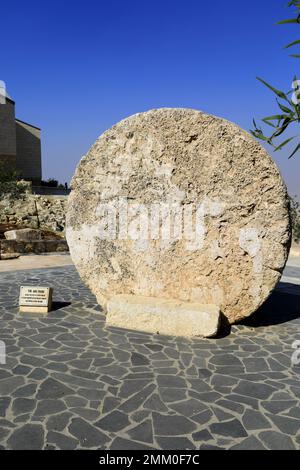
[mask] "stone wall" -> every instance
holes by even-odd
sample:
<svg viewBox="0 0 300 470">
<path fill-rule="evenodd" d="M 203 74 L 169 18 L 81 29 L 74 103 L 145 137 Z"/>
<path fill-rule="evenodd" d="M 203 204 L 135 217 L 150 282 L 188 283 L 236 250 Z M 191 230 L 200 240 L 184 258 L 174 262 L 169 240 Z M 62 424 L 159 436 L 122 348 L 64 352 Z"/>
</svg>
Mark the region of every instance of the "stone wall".
<svg viewBox="0 0 300 470">
<path fill-rule="evenodd" d="M 67 241 L 63 239 L 61 240 L 48 240 L 32 241 L 28 242 L 13 240 L 0 240 L 0 259 L 2 254 L 10 254 L 14 253 L 23 254 L 34 253 L 38 254 L 42 253 L 65 252 L 69 251 Z"/>
<path fill-rule="evenodd" d="M 0 223 L 10 223 L 27 227 L 48 229 L 57 232 L 64 232 L 65 228 L 65 210 L 67 198 L 65 197 L 52 197 L 24 194 L 18 199 L 11 199 L 8 197 L 4 199 L 0 200 Z"/>
<path fill-rule="evenodd" d="M 23 178 L 32 180 L 36 184 L 40 183 L 42 174 L 41 163 L 41 152 L 40 129 L 30 125 L 20 120 L 16 120 L 17 163 L 18 170 Z"/>
<path fill-rule="evenodd" d="M 16 167 L 16 136 L 15 119 L 15 115 L 14 102 L 8 99 L 7 98 L 6 104 L 0 104 L 0 163 L 6 165 L 10 170 L 14 170 Z"/>
</svg>

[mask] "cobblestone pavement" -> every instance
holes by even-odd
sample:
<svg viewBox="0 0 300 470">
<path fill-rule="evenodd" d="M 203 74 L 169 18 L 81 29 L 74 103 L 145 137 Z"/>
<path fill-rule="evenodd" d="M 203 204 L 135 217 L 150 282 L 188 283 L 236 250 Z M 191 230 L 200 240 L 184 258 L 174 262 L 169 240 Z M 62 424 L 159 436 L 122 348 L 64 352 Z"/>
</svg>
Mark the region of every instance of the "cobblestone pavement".
<svg viewBox="0 0 300 470">
<path fill-rule="evenodd" d="M 300 268 L 295 265 L 286 269 L 284 280 L 259 312 L 250 319 L 224 332 L 216 339 L 200 339 L 192 340 L 105 328 L 105 319 L 93 296 L 80 280 L 73 266 L 39 270 L 2 273 L 0 277 L 0 339 L 7 344 L 7 365 L 0 365 L 0 449 L 7 449 L 275 449 L 294 449 L 300 447 L 300 366 L 292 366 L 293 341 L 300 340 Z M 55 310 L 45 317 L 17 313 L 19 287 L 23 284 L 49 285 L 54 287 Z"/>
</svg>

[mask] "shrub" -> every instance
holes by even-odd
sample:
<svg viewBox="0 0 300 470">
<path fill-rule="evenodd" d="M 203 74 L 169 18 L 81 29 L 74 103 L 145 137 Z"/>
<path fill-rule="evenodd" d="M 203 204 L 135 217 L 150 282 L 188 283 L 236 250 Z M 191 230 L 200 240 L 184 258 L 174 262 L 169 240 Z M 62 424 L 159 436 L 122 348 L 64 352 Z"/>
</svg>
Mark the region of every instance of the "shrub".
<svg viewBox="0 0 300 470">
<path fill-rule="evenodd" d="M 300 204 L 296 196 L 294 197 L 290 197 L 291 213 L 292 224 L 293 236 L 293 240 L 296 242 L 300 242 Z"/>
</svg>

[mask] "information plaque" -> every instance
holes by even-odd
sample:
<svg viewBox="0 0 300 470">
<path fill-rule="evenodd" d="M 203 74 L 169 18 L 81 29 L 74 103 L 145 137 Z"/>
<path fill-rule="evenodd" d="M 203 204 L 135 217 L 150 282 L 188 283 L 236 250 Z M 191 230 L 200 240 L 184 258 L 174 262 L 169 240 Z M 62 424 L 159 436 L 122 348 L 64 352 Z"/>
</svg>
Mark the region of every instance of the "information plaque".
<svg viewBox="0 0 300 470">
<path fill-rule="evenodd" d="M 35 286 L 21 286 L 20 290 L 19 305 L 19 312 L 40 313 L 47 313 L 51 310 L 52 304 L 52 295 L 53 289 L 49 287 Z"/>
</svg>

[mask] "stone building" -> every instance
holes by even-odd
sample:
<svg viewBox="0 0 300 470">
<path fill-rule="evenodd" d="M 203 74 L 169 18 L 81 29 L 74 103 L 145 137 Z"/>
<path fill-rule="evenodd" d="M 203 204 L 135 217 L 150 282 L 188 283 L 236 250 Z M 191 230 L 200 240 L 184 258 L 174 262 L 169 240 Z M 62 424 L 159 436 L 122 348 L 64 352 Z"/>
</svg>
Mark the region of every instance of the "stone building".
<svg viewBox="0 0 300 470">
<path fill-rule="evenodd" d="M 40 184 L 42 174 L 41 167 L 41 143 L 40 136 L 41 130 L 37 127 L 15 118 L 15 103 L 6 93 L 6 99 L 0 102 L 0 163 L 1 167 L 5 166 L 8 170 L 15 170 L 23 179 L 32 181 L 36 185 Z"/>
</svg>

